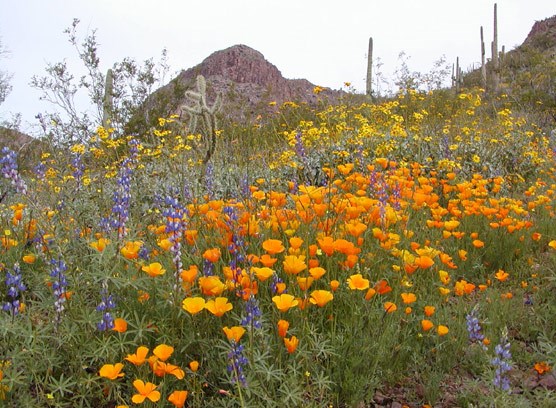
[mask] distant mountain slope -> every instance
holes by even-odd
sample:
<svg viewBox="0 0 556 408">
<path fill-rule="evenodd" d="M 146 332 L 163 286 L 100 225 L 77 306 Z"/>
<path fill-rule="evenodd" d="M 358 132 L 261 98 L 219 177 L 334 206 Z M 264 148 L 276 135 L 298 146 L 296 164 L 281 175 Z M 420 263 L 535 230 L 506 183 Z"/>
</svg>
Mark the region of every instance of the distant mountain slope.
<svg viewBox="0 0 556 408">
<path fill-rule="evenodd" d="M 508 95 L 507 101 L 511 101 L 516 109 L 528 114 L 537 124 L 548 129 L 556 128 L 556 16 L 535 22 L 522 44 L 511 50 L 501 56 L 499 93 Z M 480 68 L 464 74 L 464 87 L 481 86 Z M 492 67 L 490 62 L 487 62 L 487 74 L 490 75 Z"/>
<path fill-rule="evenodd" d="M 317 95 L 313 92 L 315 85 L 305 79 L 290 79 L 284 78 L 278 68 L 266 60 L 263 54 L 245 45 L 236 45 L 213 53 L 196 66 L 183 71 L 167 85 L 154 92 L 149 98 L 146 106 L 152 123 L 157 117 L 179 112 L 180 106 L 186 103 L 184 95 L 186 90 L 194 88 L 197 75 L 202 75 L 206 78 L 209 100 L 214 98 L 216 94 L 221 94 L 223 98 L 223 114 L 235 120 L 249 122 L 258 115 L 277 110 L 278 106 L 287 101 L 316 105 L 319 100 L 327 100 L 334 103 L 345 93 L 325 88 Z"/>
<path fill-rule="evenodd" d="M 27 167 L 36 163 L 40 156 L 41 152 L 41 142 L 34 138 L 19 131 L 0 126 L 0 150 L 6 146 L 18 154 L 18 163 L 23 167 Z"/>
<path fill-rule="evenodd" d="M 523 43 L 518 49 L 521 47 L 528 46 L 539 49 L 546 53 L 556 53 L 556 15 L 554 16 L 540 21 L 536 21 L 527 37 Z"/>
</svg>

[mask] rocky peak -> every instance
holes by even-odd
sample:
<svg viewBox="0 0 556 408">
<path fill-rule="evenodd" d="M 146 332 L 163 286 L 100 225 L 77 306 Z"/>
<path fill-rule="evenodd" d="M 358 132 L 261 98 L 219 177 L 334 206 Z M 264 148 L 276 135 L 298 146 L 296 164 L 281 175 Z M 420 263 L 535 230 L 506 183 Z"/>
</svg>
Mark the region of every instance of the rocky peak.
<svg viewBox="0 0 556 408">
<path fill-rule="evenodd" d="M 533 26 L 530 32 L 522 45 L 528 45 L 532 46 L 536 48 L 546 49 L 556 48 L 556 15 L 549 18 L 540 21 L 536 21 Z"/>
<path fill-rule="evenodd" d="M 179 96 L 184 89 L 191 89 L 195 87 L 195 80 L 198 75 L 202 75 L 206 78 L 209 101 L 220 93 L 223 97 L 223 107 L 222 112 L 227 116 L 237 120 L 251 120 L 259 115 L 275 110 L 283 103 L 287 101 L 316 105 L 319 100 L 325 99 L 334 104 L 344 92 L 324 88 L 322 92 L 317 95 L 313 92 L 315 85 L 305 79 L 285 79 L 277 67 L 265 59 L 262 53 L 251 48 L 246 45 L 240 44 L 213 53 L 196 66 L 183 71 L 167 85 L 157 92 L 165 92 L 176 95 L 177 99 L 173 99 L 173 111 L 187 101 Z"/>
<path fill-rule="evenodd" d="M 278 82 L 282 77 L 280 71 L 273 65 L 267 61 L 261 53 L 245 45 L 236 45 L 226 49 L 213 53 L 200 64 L 200 73 L 206 77 L 210 77 L 219 75 L 237 83 L 252 83 L 264 86 L 271 82 Z"/>
</svg>

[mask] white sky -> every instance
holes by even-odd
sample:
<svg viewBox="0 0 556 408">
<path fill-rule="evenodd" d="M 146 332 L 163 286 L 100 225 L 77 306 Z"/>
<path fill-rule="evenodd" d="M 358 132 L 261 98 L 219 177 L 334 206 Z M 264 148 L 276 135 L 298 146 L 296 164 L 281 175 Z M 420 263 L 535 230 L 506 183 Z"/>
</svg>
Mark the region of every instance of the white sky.
<svg viewBox="0 0 556 408">
<path fill-rule="evenodd" d="M 492 38 L 494 1 L 480 0 L 279 0 L 89 0 L 0 0 L 0 39 L 11 55 L 0 60 L 0 70 L 12 73 L 12 92 L 0 107 L 0 119 L 6 119 L 16 112 L 23 115 L 23 130 L 30 131 L 36 113 L 50 109 L 48 105 L 38 101 L 39 92 L 28 86 L 32 75 L 42 75 L 47 64 L 65 60 L 77 68 L 77 55 L 63 32 L 76 17 L 82 21 L 78 32 L 83 38 L 88 30 L 97 29 L 101 64 L 105 70 L 125 57 L 131 57 L 141 62 L 150 57 L 158 58 L 163 48 L 168 50 L 171 77 L 179 71 L 196 65 L 213 52 L 237 44 L 245 44 L 259 51 L 288 78 L 305 78 L 316 84 L 338 89 L 346 82 L 351 82 L 358 92 L 365 90 L 366 58 L 369 35 L 374 39 L 374 57 L 380 57 L 383 63 L 382 72 L 390 77 L 398 65 L 398 54 L 403 51 L 410 57 L 408 64 L 412 71 L 428 72 L 443 54 L 451 64 L 458 56 L 464 69 L 480 61 L 480 45 L 479 28 L 483 25 L 488 56 Z M 498 22 L 499 44 L 509 50 L 522 43 L 535 21 L 556 15 L 556 4 L 551 0 L 498 0 Z"/>
</svg>

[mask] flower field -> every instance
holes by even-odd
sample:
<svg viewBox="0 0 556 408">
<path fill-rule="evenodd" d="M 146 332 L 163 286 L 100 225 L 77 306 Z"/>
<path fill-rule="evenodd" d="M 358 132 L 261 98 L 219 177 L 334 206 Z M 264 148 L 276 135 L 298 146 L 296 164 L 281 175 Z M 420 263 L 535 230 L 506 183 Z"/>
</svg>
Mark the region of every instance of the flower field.
<svg viewBox="0 0 556 408">
<path fill-rule="evenodd" d="M 2 187 L 0 243 L 0 404 L 16 407 L 123 407 L 127 406 L 210 407 L 372 407 L 398 402 L 406 407 L 495 406 L 554 406 L 556 399 L 552 368 L 556 362 L 556 274 L 556 142 L 526 117 L 515 114 L 505 97 L 485 103 L 481 89 L 460 94 L 407 92 L 392 100 L 371 104 L 348 100 L 334 107 L 323 102 L 317 110 L 287 102 L 269 121 L 246 127 L 222 127 L 213 160 L 202 163 L 203 134 L 188 134 L 176 117 L 159 119 L 159 126 L 146 135 L 116 137 L 111 129 L 99 128 L 89 143 L 45 152 L 33 169 L 19 169 L 16 154 L 5 148 L 1 154 Z"/>
</svg>

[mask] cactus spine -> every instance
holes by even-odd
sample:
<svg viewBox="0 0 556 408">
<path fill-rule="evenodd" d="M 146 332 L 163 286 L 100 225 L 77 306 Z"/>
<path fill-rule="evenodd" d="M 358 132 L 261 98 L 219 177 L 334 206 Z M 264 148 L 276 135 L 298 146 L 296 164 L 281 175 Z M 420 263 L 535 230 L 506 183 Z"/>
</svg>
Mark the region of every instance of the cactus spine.
<svg viewBox="0 0 556 408">
<path fill-rule="evenodd" d="M 112 69 L 108 69 L 105 80 L 105 88 L 103 102 L 103 110 L 102 125 L 106 130 L 110 125 L 112 112 L 113 110 L 113 73 Z"/>
<path fill-rule="evenodd" d="M 372 37 L 369 38 L 368 53 L 368 58 L 366 84 L 366 93 L 371 99 L 372 97 L 372 68 L 373 46 L 373 41 Z"/>
</svg>

